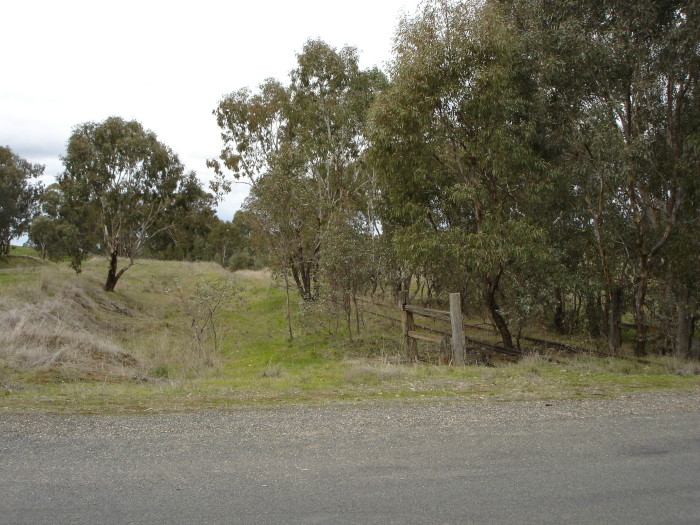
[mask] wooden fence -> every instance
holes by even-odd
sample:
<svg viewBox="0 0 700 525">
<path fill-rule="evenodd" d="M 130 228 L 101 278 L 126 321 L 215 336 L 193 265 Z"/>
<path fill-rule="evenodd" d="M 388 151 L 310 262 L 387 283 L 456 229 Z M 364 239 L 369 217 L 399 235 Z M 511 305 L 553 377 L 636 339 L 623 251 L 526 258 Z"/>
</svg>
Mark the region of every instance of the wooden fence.
<svg viewBox="0 0 700 525">
<path fill-rule="evenodd" d="M 401 314 L 404 342 L 408 359 L 413 359 L 417 358 L 417 340 L 429 341 L 440 345 L 441 360 L 450 355 L 452 364 L 457 365 L 464 365 L 466 361 L 466 346 L 461 307 L 461 298 L 459 293 L 450 293 L 450 311 L 435 310 L 411 305 L 408 304 L 408 291 L 402 291 L 399 295 L 399 307 Z M 451 336 L 421 332 L 417 330 L 414 320 L 414 314 L 430 318 L 449 322 L 451 326 Z"/>
</svg>

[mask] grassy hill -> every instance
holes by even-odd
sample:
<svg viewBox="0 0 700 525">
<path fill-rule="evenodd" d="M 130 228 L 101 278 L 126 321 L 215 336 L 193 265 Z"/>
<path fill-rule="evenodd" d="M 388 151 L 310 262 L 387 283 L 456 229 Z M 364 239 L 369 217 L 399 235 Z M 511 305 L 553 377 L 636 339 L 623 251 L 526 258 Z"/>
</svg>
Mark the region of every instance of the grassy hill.
<svg viewBox="0 0 700 525">
<path fill-rule="evenodd" d="M 11 247 L 9 255 L 0 255 L 0 270 L 17 269 L 29 269 L 39 267 L 44 265 L 47 263 L 41 260 L 38 253 L 32 248 L 12 246 Z"/>
<path fill-rule="evenodd" d="M 366 315 L 364 330 L 350 340 L 317 312 L 301 310 L 293 299 L 294 341 L 289 340 L 285 315 L 285 294 L 266 272 L 243 271 L 232 274 L 213 263 L 141 261 L 124 275 L 114 294 L 102 291 L 107 262 L 97 258 L 88 262 L 80 276 L 64 265 L 45 264 L 37 271 L 0 273 L 0 411 L 32 410 L 102 412 L 181 410 L 254 403 L 319 402 L 343 400 L 436 398 L 457 396 L 473 399 L 543 399 L 614 394 L 639 389 L 700 387 L 699 366 L 663 357 L 644 363 L 613 358 L 529 356 L 517 363 L 504 363 L 496 367 L 449 367 L 417 363 L 400 363 L 399 329 L 393 324 Z"/>
</svg>

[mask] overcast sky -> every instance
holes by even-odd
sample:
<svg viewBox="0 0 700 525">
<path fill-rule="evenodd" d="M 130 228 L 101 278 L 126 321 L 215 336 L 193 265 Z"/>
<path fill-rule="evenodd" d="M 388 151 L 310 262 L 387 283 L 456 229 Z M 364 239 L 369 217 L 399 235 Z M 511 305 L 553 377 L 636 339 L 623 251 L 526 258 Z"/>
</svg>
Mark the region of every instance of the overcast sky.
<svg viewBox="0 0 700 525">
<path fill-rule="evenodd" d="M 254 89 L 266 78 L 273 77 L 285 82 L 306 39 L 321 38 L 334 47 L 357 46 L 362 67 L 382 66 L 390 59 L 394 32 L 401 13 L 413 14 L 420 0 L 358 0 L 339 2 L 317 0 L 275 1 L 199 0 L 195 1 L 125 0 L 118 2 L 63 0 L 5 0 L 2 5 L 3 28 L 0 32 L 0 47 L 3 51 L 3 80 L 0 84 L 0 143 L 31 162 L 45 164 L 47 179 L 62 171 L 60 160 L 73 127 L 87 121 L 101 121 L 112 115 L 140 121 L 178 154 L 189 170 L 194 170 L 207 181 L 206 159 L 216 157 L 222 146 L 212 111 L 224 95 L 245 86 Z M 238 185 L 217 211 L 222 219 L 230 220 L 246 195 L 246 187 Z"/>
</svg>

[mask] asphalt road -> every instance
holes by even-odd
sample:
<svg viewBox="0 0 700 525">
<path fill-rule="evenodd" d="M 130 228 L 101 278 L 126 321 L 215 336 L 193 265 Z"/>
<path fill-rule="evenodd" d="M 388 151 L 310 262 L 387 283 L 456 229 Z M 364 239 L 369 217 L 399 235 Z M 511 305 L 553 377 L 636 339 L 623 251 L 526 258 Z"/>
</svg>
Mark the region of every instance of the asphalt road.
<svg viewBox="0 0 700 525">
<path fill-rule="evenodd" d="M 700 394 L 663 393 L 635 395 L 623 399 L 587 401 L 484 403 L 454 401 L 405 404 L 396 403 L 301 406 L 150 416 L 92 417 L 0 414 L 0 523 L 555 523 L 628 524 L 700 523 Z"/>
</svg>

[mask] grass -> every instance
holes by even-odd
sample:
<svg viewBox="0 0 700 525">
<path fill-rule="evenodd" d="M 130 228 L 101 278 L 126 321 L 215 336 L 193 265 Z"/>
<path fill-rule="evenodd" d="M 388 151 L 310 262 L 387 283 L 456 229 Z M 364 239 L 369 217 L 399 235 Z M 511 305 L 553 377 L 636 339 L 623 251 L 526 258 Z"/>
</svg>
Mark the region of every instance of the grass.
<svg viewBox="0 0 700 525">
<path fill-rule="evenodd" d="M 0 270 L 17 269 L 24 269 L 28 270 L 36 268 L 46 264 L 46 262 L 40 259 L 38 252 L 32 248 L 11 246 L 9 255 L 0 255 Z"/>
<path fill-rule="evenodd" d="M 0 275 L 0 411 L 34 411 L 100 413 L 149 412 L 221 408 L 244 404 L 297 403 L 381 399 L 415 399 L 456 397 L 475 400 L 557 399 L 599 395 L 609 396 L 635 390 L 700 388 L 700 368 L 697 364 L 666 358 L 650 358 L 648 363 L 611 358 L 547 356 L 531 355 L 516 363 L 503 363 L 496 367 L 451 367 L 401 362 L 398 327 L 367 315 L 365 330 L 351 341 L 326 330 L 330 324 L 319 318 L 315 327 L 307 311 L 303 327 L 294 304 L 294 340 L 288 340 L 284 293 L 265 272 L 244 271 L 231 274 L 215 264 L 142 261 L 126 273 L 111 295 L 102 291 L 107 262 L 98 258 L 88 262 L 79 277 L 64 265 L 48 264 L 39 271 L 22 273 L 23 281 L 8 279 L 9 273 Z M 237 295 L 216 313 L 217 348 L 209 330 L 197 341 L 186 306 L 197 298 L 196 285 L 217 280 L 236 279 Z"/>
</svg>

